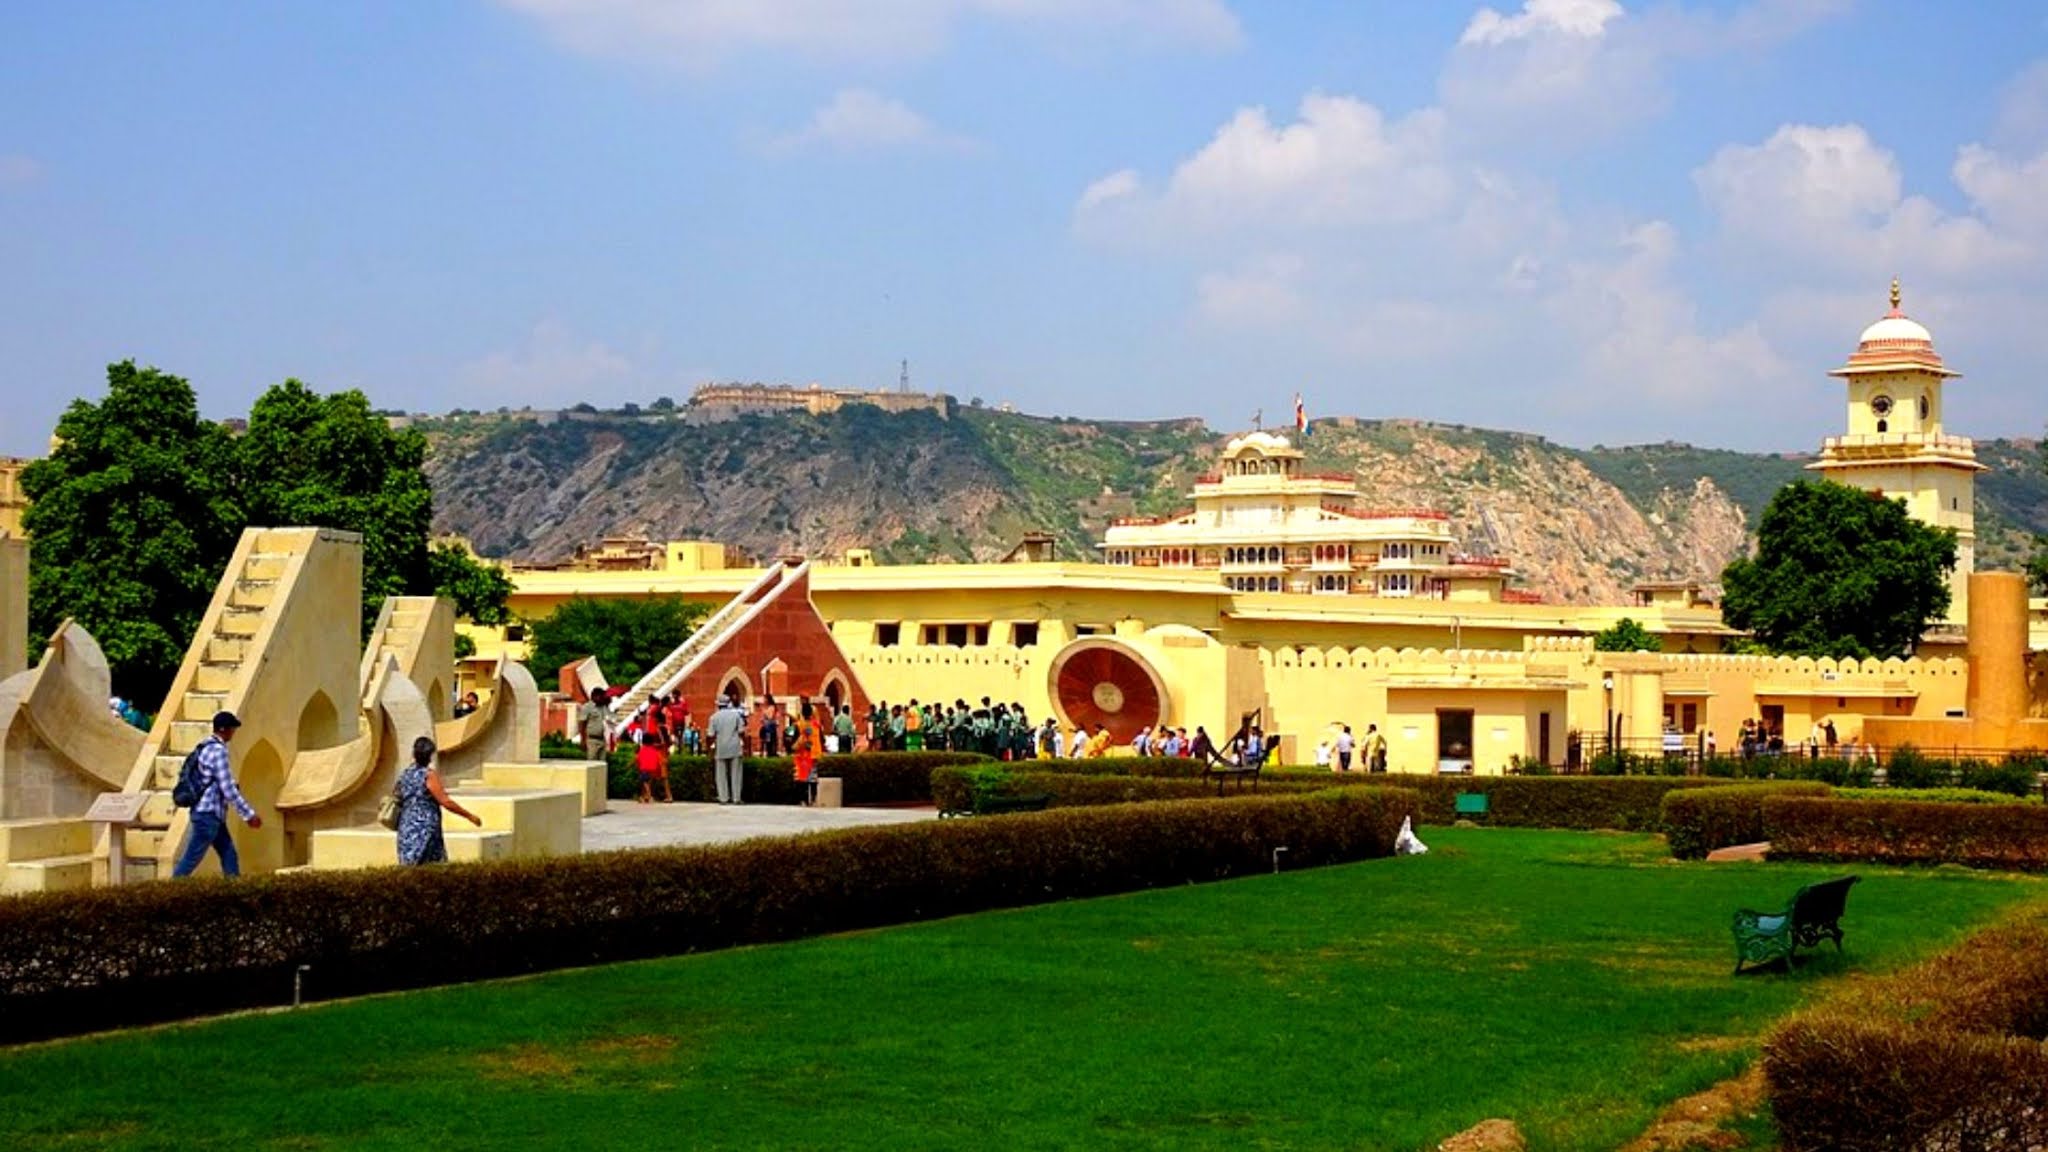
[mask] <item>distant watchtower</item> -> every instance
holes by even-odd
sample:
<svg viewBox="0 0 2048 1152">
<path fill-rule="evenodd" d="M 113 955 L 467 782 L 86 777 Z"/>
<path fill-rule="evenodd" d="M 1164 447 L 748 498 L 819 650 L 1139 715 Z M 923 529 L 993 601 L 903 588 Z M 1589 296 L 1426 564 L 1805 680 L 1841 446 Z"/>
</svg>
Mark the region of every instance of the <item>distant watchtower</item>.
<svg viewBox="0 0 2048 1152">
<path fill-rule="evenodd" d="M 1934 346 L 1928 329 L 1903 314 L 1899 281 L 1891 284 L 1891 311 L 1863 331 L 1858 347 L 1845 365 L 1829 373 L 1848 382 L 1848 434 L 1826 439 L 1820 460 L 1807 466 L 1833 481 L 1904 500 L 1911 515 L 1925 523 L 1957 530 L 1958 562 L 1950 580 L 1952 600 L 1944 622 L 1960 625 L 1967 619 L 1968 579 L 1974 568 L 1974 477 L 1986 467 L 1977 461 L 1972 440 L 1942 432 L 1942 395 L 1945 382 L 1960 375 L 1947 368 Z"/>
</svg>

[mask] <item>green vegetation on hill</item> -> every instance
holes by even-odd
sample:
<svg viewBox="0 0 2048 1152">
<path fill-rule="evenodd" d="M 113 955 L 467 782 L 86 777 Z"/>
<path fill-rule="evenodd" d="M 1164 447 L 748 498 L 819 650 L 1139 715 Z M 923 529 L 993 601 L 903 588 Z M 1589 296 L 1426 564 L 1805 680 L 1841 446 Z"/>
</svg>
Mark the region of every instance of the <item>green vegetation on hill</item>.
<svg viewBox="0 0 2048 1152">
<path fill-rule="evenodd" d="M 1600 446 L 1585 450 L 1568 450 L 1593 473 L 1618 487 L 1637 507 L 1648 507 L 1662 490 L 1687 491 L 1705 477 L 1743 508 L 1752 534 L 1760 524 L 1763 510 L 1779 489 L 1806 476 L 1805 466 L 1813 457 L 1745 453 L 1670 443 L 1611 448 Z"/>
</svg>

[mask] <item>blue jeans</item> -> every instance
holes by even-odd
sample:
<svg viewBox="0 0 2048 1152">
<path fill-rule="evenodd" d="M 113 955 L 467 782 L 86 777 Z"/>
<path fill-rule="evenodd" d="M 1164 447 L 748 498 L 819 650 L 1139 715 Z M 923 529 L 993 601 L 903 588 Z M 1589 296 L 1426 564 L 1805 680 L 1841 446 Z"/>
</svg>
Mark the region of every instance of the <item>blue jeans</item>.
<svg viewBox="0 0 2048 1152">
<path fill-rule="evenodd" d="M 188 876 L 196 869 L 209 847 L 218 851 L 223 875 L 233 877 L 239 874 L 238 854 L 229 832 L 225 813 L 195 813 L 191 816 L 187 842 L 172 874 L 174 878 Z"/>
</svg>

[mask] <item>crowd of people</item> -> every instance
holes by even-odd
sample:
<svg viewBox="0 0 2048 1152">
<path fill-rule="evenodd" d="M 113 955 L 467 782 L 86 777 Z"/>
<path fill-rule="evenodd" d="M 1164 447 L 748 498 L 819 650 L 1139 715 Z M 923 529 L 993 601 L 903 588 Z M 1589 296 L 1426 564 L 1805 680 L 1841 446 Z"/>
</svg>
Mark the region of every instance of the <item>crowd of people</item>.
<svg viewBox="0 0 2048 1152">
<path fill-rule="evenodd" d="M 847 704 L 791 707 L 765 696 L 753 707 L 721 699 L 721 707 L 734 707 L 745 720 L 740 729 L 740 755 L 773 757 L 787 754 L 814 763 L 818 756 L 873 751 L 968 751 L 1007 761 L 1098 758 L 1110 755 L 1118 742 L 1106 726 L 1063 725 L 1051 717 L 1033 724 L 1023 703 L 982 700 L 874 702 L 860 716 Z M 582 708 L 580 717 L 588 756 L 599 759 L 622 744 L 637 748 L 643 768 L 651 778 L 667 753 L 716 755 L 707 726 L 697 724 L 688 702 L 680 694 L 656 696 L 627 717 L 613 717 L 607 692 L 598 688 Z M 1127 745 L 1138 756 L 1182 758 L 1236 766 L 1261 766 L 1277 753 L 1278 743 L 1248 720 L 1219 745 L 1200 724 L 1193 729 L 1163 725 L 1140 730 Z M 1316 749 L 1316 764 L 1338 772 L 1386 772 L 1388 744 L 1375 725 L 1368 725 L 1363 737 L 1355 737 L 1349 725 L 1331 724 Z M 652 802 L 652 790 L 643 789 L 642 802 Z"/>
</svg>

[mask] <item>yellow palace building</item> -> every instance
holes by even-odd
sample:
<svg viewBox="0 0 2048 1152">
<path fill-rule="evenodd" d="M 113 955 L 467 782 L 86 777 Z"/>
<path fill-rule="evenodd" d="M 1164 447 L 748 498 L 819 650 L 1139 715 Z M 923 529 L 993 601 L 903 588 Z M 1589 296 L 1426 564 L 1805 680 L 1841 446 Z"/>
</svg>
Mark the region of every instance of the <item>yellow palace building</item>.
<svg viewBox="0 0 2048 1152">
<path fill-rule="evenodd" d="M 863 552 L 811 568 L 812 599 L 872 700 L 1020 701 L 1034 720 L 1108 727 L 1121 742 L 1145 725 L 1204 726 L 1220 741 L 1249 713 L 1283 739 L 1282 757 L 1299 762 L 1335 723 L 1383 731 L 1394 770 L 1502 772 L 1532 760 L 1556 765 L 1611 735 L 1629 749 L 1733 747 L 1744 719 L 1759 719 L 1795 746 L 1830 720 L 1841 740 L 1855 741 L 1868 720 L 1938 720 L 1967 710 L 1970 663 L 1992 646 L 2026 653 L 2027 600 L 2017 578 L 1984 577 L 1992 599 L 1966 650 L 1954 629 L 1934 635 L 1916 659 L 1859 662 L 1730 655 L 1720 613 L 1683 586 L 1645 586 L 1628 606 L 1539 604 L 1509 588 L 1505 561 L 1456 555 L 1448 523 L 1432 511 L 1361 509 L 1352 479 L 1301 474 L 1301 454 L 1285 438 L 1258 431 L 1232 439 L 1181 515 L 1111 526 L 1101 545 L 1105 563 L 872 564 Z M 1828 441 L 1817 469 L 1830 478 L 1905 498 L 1915 516 L 1958 529 L 1963 545 L 1953 621 L 1973 620 L 1969 564 L 1976 463 L 1970 441 L 1942 432 L 1943 366 L 1925 329 L 1899 312 L 1895 290 L 1892 313 L 1867 329 L 1848 365 L 1849 433 Z M 572 597 L 670 597 L 717 603 L 751 586 L 761 570 L 728 567 L 718 544 L 609 542 L 577 570 L 515 570 L 514 612 L 537 619 Z M 1591 637 L 1627 616 L 1661 640 L 1660 653 L 1595 653 Z M 521 634 L 478 630 L 479 657 L 520 645 Z"/>
</svg>

